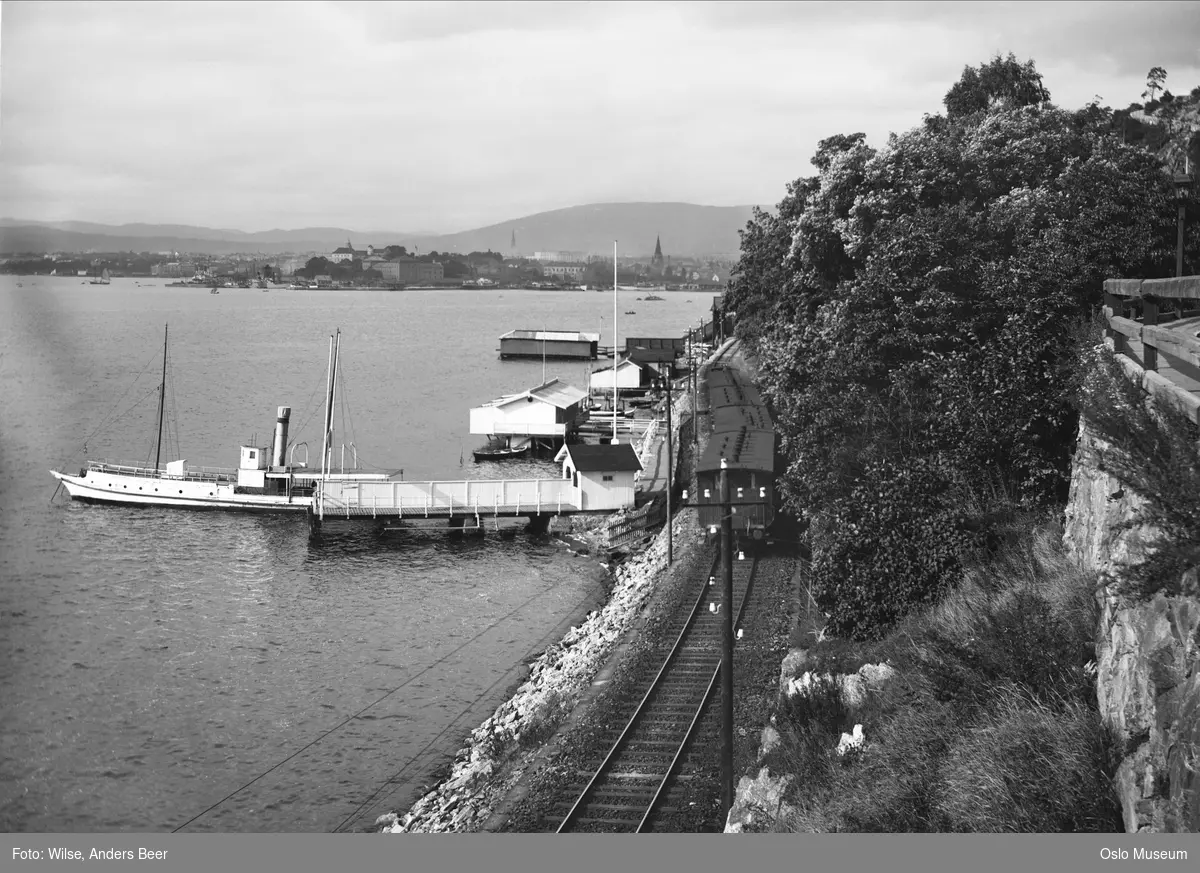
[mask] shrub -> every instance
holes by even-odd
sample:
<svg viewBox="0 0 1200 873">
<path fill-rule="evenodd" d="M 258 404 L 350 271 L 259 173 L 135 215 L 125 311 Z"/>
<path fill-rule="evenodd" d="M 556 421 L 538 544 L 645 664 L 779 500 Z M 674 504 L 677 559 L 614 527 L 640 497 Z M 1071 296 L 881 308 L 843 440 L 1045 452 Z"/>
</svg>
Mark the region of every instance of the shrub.
<svg viewBox="0 0 1200 873">
<path fill-rule="evenodd" d="M 950 468 L 939 460 L 921 459 L 904 463 L 881 461 L 870 466 L 861 481 L 835 510 L 822 540 L 814 544 L 813 585 L 819 605 L 829 613 L 828 628 L 831 633 L 861 639 L 877 638 L 915 607 L 933 603 L 961 575 L 960 555 L 980 544 L 979 535 L 970 530 L 955 497 L 957 491 Z"/>
</svg>

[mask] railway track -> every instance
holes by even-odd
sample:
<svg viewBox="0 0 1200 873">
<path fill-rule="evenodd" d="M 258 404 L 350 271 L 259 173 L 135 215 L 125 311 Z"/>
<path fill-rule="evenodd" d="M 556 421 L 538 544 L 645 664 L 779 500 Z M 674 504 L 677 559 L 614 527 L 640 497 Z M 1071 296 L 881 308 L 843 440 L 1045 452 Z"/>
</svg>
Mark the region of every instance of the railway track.
<svg viewBox="0 0 1200 873">
<path fill-rule="evenodd" d="M 557 821 L 557 832 L 642 832 L 650 829 L 657 814 L 673 812 L 660 806 L 710 701 L 719 698 L 722 615 L 719 609 L 721 588 L 719 558 L 714 560 L 709 577 L 701 580 L 694 606 L 684 621 L 674 644 L 655 675 L 651 668 L 632 696 L 641 700 L 624 729 L 615 724 L 605 745 L 610 750 L 604 758 L 577 772 L 581 781 L 572 786 L 571 799 L 558 803 L 544 821 L 553 826 Z M 758 558 L 749 553 L 746 560 L 732 562 L 736 628 L 750 595 Z M 718 766 L 715 752 L 712 766 Z"/>
</svg>

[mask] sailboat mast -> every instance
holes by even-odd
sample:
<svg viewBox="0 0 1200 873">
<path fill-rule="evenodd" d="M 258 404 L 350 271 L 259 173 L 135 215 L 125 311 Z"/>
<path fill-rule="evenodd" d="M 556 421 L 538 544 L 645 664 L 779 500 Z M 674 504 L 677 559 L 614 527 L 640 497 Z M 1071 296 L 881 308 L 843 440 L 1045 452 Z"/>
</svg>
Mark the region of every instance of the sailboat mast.
<svg viewBox="0 0 1200 873">
<path fill-rule="evenodd" d="M 336 333 L 333 361 L 331 388 L 329 402 L 330 409 L 329 414 L 328 437 L 330 457 L 328 469 L 332 469 L 332 447 L 333 423 L 335 415 L 337 377 L 340 353 L 340 328 Z"/>
<path fill-rule="evenodd" d="M 327 375 L 326 407 L 323 425 L 323 440 L 321 473 L 323 483 L 326 473 L 326 461 L 328 453 L 328 444 L 331 409 L 330 395 L 332 390 L 334 337 L 330 335 L 329 356 Z"/>
<path fill-rule="evenodd" d="M 614 284 L 613 307 L 613 326 L 614 330 L 613 345 L 613 360 L 614 388 L 612 401 L 613 405 L 613 424 L 612 443 L 617 444 L 617 416 L 618 382 L 617 366 L 619 361 L 617 334 L 617 287 L 617 241 L 614 239 Z"/>
<path fill-rule="evenodd" d="M 163 423 L 165 408 L 165 383 L 167 360 L 167 343 L 169 327 L 169 323 L 164 325 L 164 349 L 162 375 L 162 380 L 160 384 L 160 399 L 159 422 L 155 466 L 155 471 L 158 472 L 161 453 L 161 446 Z"/>
</svg>

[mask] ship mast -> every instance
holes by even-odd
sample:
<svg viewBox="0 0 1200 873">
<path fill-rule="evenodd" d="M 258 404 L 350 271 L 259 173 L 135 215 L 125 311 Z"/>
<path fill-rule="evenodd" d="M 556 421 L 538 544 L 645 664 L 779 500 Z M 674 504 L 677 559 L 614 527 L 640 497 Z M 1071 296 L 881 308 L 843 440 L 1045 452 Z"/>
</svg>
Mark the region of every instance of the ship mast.
<svg viewBox="0 0 1200 873">
<path fill-rule="evenodd" d="M 158 472 L 161 453 L 161 445 L 163 422 L 165 407 L 165 384 L 167 360 L 167 342 L 169 327 L 169 323 L 164 325 L 164 352 L 163 357 L 162 380 L 160 386 L 160 399 L 159 422 L 155 466 L 155 472 Z"/>
<path fill-rule="evenodd" d="M 337 359 L 337 346 L 340 346 L 340 328 L 336 334 L 336 346 L 334 336 L 330 337 L 329 365 L 327 379 L 326 411 L 325 415 L 322 458 L 322 486 L 324 486 L 329 468 L 329 460 L 331 448 L 330 443 L 333 415 L 333 408 L 336 379 Z M 324 492 L 324 487 L 322 487 L 322 497 Z"/>
</svg>

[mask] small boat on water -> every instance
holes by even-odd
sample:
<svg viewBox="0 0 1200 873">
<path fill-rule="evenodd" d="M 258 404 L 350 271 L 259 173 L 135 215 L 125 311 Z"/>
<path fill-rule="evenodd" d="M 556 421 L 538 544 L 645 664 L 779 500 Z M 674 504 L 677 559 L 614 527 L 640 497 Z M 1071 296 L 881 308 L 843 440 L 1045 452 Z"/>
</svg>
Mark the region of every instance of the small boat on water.
<svg viewBox="0 0 1200 873">
<path fill-rule="evenodd" d="M 634 315 L 637 313 L 634 311 L 625 311 L 624 315 Z"/>
<path fill-rule="evenodd" d="M 189 467 L 186 460 L 174 460 L 160 466 L 167 374 L 167 339 L 164 335 L 163 376 L 159 391 L 158 442 L 153 467 L 88 460 L 76 476 L 56 469 L 50 471 L 73 499 L 93 503 L 146 505 L 176 508 L 242 510 L 279 512 L 304 511 L 311 505 L 313 492 L 322 481 L 379 481 L 391 478 L 387 473 L 332 473 L 333 402 L 335 391 L 340 333 L 330 339 L 330 358 L 322 464 L 316 469 L 307 467 L 307 443 L 288 443 L 291 407 L 279 406 L 273 443 L 269 446 L 242 445 L 239 468 Z M 305 461 L 295 463 L 296 448 L 304 446 Z"/>
<path fill-rule="evenodd" d="M 98 285 L 107 285 L 111 283 L 110 274 L 108 268 L 103 268 L 103 269 L 99 276 L 91 280 L 89 284 Z"/>
<path fill-rule="evenodd" d="M 217 287 L 214 286 L 210 291 L 210 294 L 218 294 L 220 293 Z"/>
<path fill-rule="evenodd" d="M 482 447 L 473 451 L 473 455 L 476 462 L 501 460 L 524 457 L 529 453 L 531 444 L 528 440 L 519 445 L 515 446 L 508 442 L 501 440 L 495 440 Z"/>
<path fill-rule="evenodd" d="M 660 297 L 652 294 L 640 299 L 647 301 L 661 301 L 666 298 Z"/>
</svg>

